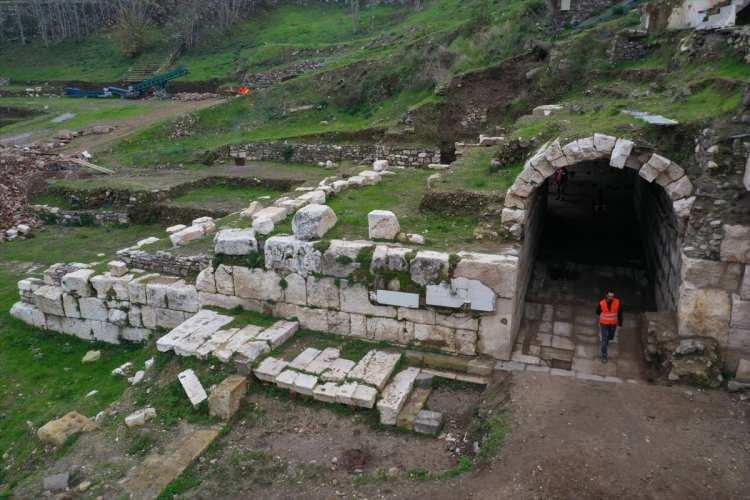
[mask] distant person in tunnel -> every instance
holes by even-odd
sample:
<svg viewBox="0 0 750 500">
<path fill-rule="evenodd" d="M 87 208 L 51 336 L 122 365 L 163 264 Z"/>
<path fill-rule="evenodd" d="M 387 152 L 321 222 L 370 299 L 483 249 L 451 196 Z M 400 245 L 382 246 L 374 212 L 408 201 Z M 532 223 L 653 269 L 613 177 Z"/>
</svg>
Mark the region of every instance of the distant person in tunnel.
<svg viewBox="0 0 750 500">
<path fill-rule="evenodd" d="M 566 167 L 559 167 L 553 174 L 553 182 L 556 188 L 556 200 L 560 200 L 563 199 L 568 180 L 568 171 Z"/>
<path fill-rule="evenodd" d="M 600 300 L 596 309 L 596 313 L 599 319 L 601 346 L 601 363 L 607 363 L 608 359 L 608 346 L 611 341 L 615 340 L 615 336 L 617 328 L 622 326 L 623 320 L 623 309 L 620 299 L 615 297 L 614 292 L 610 290 L 606 292 L 606 297 Z"/>
</svg>

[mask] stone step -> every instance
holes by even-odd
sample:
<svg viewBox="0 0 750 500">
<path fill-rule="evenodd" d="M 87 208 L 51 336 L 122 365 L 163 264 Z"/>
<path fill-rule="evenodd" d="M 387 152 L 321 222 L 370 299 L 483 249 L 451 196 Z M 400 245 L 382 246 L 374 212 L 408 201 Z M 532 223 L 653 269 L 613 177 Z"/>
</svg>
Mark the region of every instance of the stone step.
<svg viewBox="0 0 750 500">
<path fill-rule="evenodd" d="M 437 377 L 453 380 L 481 385 L 486 385 L 489 383 L 489 379 L 483 376 L 463 374 L 464 373 L 441 370 L 437 370 L 425 368 L 421 370 L 427 374 Z"/>
<path fill-rule="evenodd" d="M 491 374 L 494 368 L 495 361 L 470 357 L 465 357 L 446 354 L 429 353 L 413 350 L 408 350 L 403 354 L 409 362 L 422 365 L 428 368 L 441 369 L 467 373 L 475 375 L 487 375 Z"/>
<path fill-rule="evenodd" d="M 411 392 L 404 406 L 398 415 L 396 425 L 401 428 L 408 430 L 413 430 L 414 425 L 414 421 L 419 413 L 424 407 L 428 399 L 432 392 L 432 388 L 419 387 L 415 386 Z"/>
<path fill-rule="evenodd" d="M 168 333 L 157 340 L 157 349 L 161 352 L 166 352 L 173 349 L 183 341 L 194 334 L 202 335 L 207 332 L 214 333 L 224 326 L 231 322 L 234 318 L 230 316 L 221 315 L 213 311 L 204 309 L 198 312 L 194 315 L 183 322 Z"/>
<path fill-rule="evenodd" d="M 401 357 L 401 353 L 372 350 L 367 353 L 355 366 L 348 375 L 350 379 L 374 386 L 379 390 L 383 390 Z"/>
<path fill-rule="evenodd" d="M 393 379 L 385 388 L 382 392 L 381 398 L 376 405 L 380 414 L 380 423 L 383 425 L 396 425 L 398 416 L 405 404 L 414 385 L 415 380 L 420 373 L 420 369 L 411 367 L 396 374 Z"/>
</svg>

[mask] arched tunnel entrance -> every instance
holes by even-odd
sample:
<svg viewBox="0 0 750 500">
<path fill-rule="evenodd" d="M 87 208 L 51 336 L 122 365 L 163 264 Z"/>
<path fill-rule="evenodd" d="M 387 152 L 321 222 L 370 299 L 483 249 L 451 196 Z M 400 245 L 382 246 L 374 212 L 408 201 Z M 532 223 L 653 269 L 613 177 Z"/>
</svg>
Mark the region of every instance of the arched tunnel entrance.
<svg viewBox="0 0 750 500">
<path fill-rule="evenodd" d="M 649 153 L 614 167 L 611 148 L 608 154 L 591 153 L 585 158 L 555 166 L 547 163 L 538 168 L 527 165 L 507 197 L 503 224 L 512 230 L 512 223 L 522 224 L 521 261 L 526 275 L 524 313 L 514 347 L 513 359 L 530 362 L 536 358 L 548 366 L 601 376 L 616 377 L 623 380 L 643 378 L 645 371 L 641 341 L 643 311 L 676 311 L 679 296 L 682 228 L 683 220 L 678 220 L 675 204 L 689 195 L 676 191 L 680 182 L 692 193 L 692 185 L 679 166 L 660 156 Z M 610 347 L 608 364 L 601 364 L 596 305 L 610 288 L 622 301 L 626 313 L 615 344 Z M 566 183 L 556 181 L 561 168 L 567 169 Z"/>
</svg>

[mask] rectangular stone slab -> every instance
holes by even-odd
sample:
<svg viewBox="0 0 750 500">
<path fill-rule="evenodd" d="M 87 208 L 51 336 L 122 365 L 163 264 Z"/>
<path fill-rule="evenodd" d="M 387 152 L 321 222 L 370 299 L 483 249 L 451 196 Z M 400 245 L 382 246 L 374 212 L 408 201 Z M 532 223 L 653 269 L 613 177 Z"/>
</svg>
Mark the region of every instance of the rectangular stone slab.
<svg viewBox="0 0 750 500">
<path fill-rule="evenodd" d="M 354 367 L 356 363 L 350 360 L 342 358 L 338 358 L 333 361 L 328 369 L 320 376 L 323 381 L 338 382 L 343 382 L 348 374 Z"/>
<path fill-rule="evenodd" d="M 318 381 L 318 377 L 316 376 L 304 373 L 298 374 L 293 383 L 291 390 L 300 394 L 312 396 Z"/>
<path fill-rule="evenodd" d="M 419 294 L 400 292 L 385 290 L 376 290 L 376 301 L 381 304 L 386 305 L 390 305 L 409 308 L 419 308 Z"/>
<path fill-rule="evenodd" d="M 339 387 L 336 383 L 328 382 L 323 384 L 319 384 L 314 388 L 313 392 L 313 396 L 316 400 L 329 403 L 333 403 L 337 402 L 337 398 L 339 391 Z"/>
<path fill-rule="evenodd" d="M 307 365 L 304 371 L 317 375 L 321 374 L 329 368 L 330 368 L 334 360 L 336 360 L 340 355 L 339 349 L 333 348 L 326 348 L 312 361 Z"/>
<path fill-rule="evenodd" d="M 204 359 L 215 350 L 219 348 L 231 339 L 239 330 L 239 328 L 231 328 L 229 329 L 223 329 L 215 332 L 201 345 L 196 349 L 195 354 L 199 359 Z"/>
<path fill-rule="evenodd" d="M 353 405 L 360 407 L 371 409 L 375 404 L 377 396 L 377 391 L 375 388 L 362 384 L 357 384 L 356 388 L 351 398 Z"/>
<path fill-rule="evenodd" d="M 267 357 L 254 369 L 254 373 L 258 379 L 269 382 L 274 382 L 280 373 L 281 373 L 288 367 L 288 362 L 283 360 L 272 357 Z"/>
<path fill-rule="evenodd" d="M 247 325 L 239 330 L 236 334 L 223 345 L 214 351 L 213 355 L 222 362 L 228 362 L 232 357 L 244 344 L 253 340 L 262 330 L 262 328 L 254 325 Z"/>
<path fill-rule="evenodd" d="M 257 340 L 262 340 L 268 342 L 272 348 L 275 348 L 289 340 L 299 329 L 299 322 L 283 321 L 278 321 L 270 327 L 266 329 L 257 336 Z"/>
<path fill-rule="evenodd" d="M 209 331 L 216 332 L 222 327 L 229 323 L 234 319 L 230 316 L 221 315 L 211 310 L 202 310 L 197 313 L 160 338 L 157 342 L 157 349 L 161 352 L 172 350 L 178 341 L 187 337 L 198 331 Z"/>
<path fill-rule="evenodd" d="M 396 425 L 398 415 L 405 404 L 413 387 L 414 382 L 420 371 L 418 368 L 408 368 L 395 375 L 392 382 L 383 390 L 380 401 L 378 402 L 377 407 L 380 413 L 380 422 L 384 425 Z"/>
<path fill-rule="evenodd" d="M 276 385 L 280 388 L 285 389 L 290 389 L 290 390 L 294 387 L 294 383 L 299 374 L 300 373 L 293 370 L 286 369 L 277 376 L 275 380 Z"/>
<path fill-rule="evenodd" d="M 178 379 L 190 401 L 193 406 L 197 406 L 208 397 L 206 392 L 195 373 L 191 368 L 178 374 Z"/>
<path fill-rule="evenodd" d="M 290 362 L 289 367 L 303 372 L 306 368 L 321 352 L 320 350 L 313 348 L 307 348 Z"/>
<path fill-rule="evenodd" d="M 392 353 L 374 350 L 368 352 L 357 364 L 348 375 L 348 379 L 359 381 L 374 386 L 380 390 L 385 386 L 401 356 L 401 353 Z"/>
<path fill-rule="evenodd" d="M 254 340 L 241 345 L 235 352 L 236 354 L 244 356 L 246 363 L 251 364 L 265 354 L 270 353 L 270 346 L 265 342 Z"/>
</svg>

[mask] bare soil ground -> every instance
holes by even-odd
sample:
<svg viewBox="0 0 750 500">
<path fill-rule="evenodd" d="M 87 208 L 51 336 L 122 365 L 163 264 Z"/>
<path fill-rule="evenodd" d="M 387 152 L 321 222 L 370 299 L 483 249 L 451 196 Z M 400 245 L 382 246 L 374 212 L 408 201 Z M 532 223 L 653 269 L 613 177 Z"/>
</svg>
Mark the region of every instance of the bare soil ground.
<svg viewBox="0 0 750 500">
<path fill-rule="evenodd" d="M 183 477 L 190 487 L 184 488 L 181 498 L 238 498 L 281 499 L 378 498 L 485 499 L 508 498 L 536 499 L 629 498 L 746 498 L 750 487 L 750 434 L 748 430 L 748 402 L 721 391 L 705 391 L 681 386 L 599 383 L 526 372 L 512 374 L 509 384 L 503 382 L 504 374 L 484 392 L 460 387 L 441 386 L 434 391 L 427 406 L 447 413 L 446 427 L 439 439 L 379 428 L 372 413 L 344 411 L 290 397 L 283 393 L 256 386 L 227 431 Z M 136 432 L 104 431 L 83 436 L 66 456 L 48 463 L 48 471 L 73 470 L 76 480 L 93 479 L 95 486 L 83 496 L 116 494 L 118 481 L 139 458 L 127 455 L 133 438 L 148 433 L 158 442 L 168 441 L 171 432 L 148 427 Z M 492 391 L 508 391 L 509 402 L 504 409 L 511 431 L 497 457 L 457 477 L 445 477 L 445 471 L 455 470 L 459 456 L 472 455 L 475 435 L 468 433 L 481 400 L 494 397 Z M 40 492 L 28 484 L 20 496 Z M 118 414 L 127 415 L 124 406 Z"/>
</svg>

